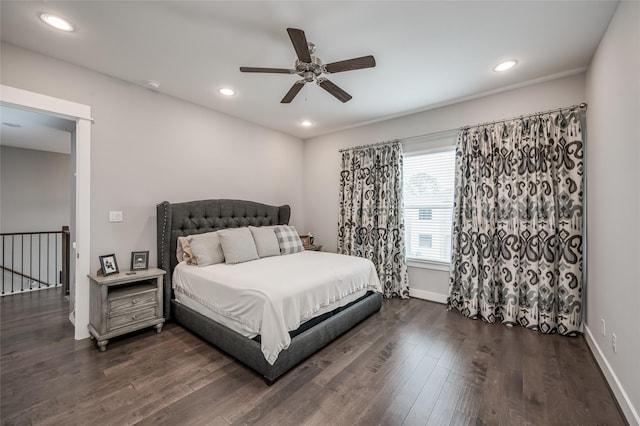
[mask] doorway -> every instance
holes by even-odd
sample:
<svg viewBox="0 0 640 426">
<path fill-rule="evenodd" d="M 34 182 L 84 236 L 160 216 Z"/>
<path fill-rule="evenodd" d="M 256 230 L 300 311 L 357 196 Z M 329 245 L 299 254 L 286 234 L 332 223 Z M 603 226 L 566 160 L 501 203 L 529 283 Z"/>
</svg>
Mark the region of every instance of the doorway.
<svg viewBox="0 0 640 426">
<path fill-rule="evenodd" d="M 72 183 L 72 198 L 71 225 L 75 232 L 71 235 L 72 245 L 72 277 L 76 278 L 70 282 L 70 312 L 69 319 L 74 325 L 74 339 L 81 339 L 89 337 L 87 327 L 89 320 L 89 288 L 88 275 L 90 271 L 90 180 L 91 126 L 92 120 L 90 106 L 19 89 L 8 86 L 0 85 L 0 105 L 35 112 L 72 121 L 76 124 L 71 131 L 71 150 L 73 174 Z"/>
<path fill-rule="evenodd" d="M 70 234 L 68 229 L 74 227 L 71 212 L 72 191 L 73 183 L 72 178 L 71 133 L 75 128 L 75 121 L 35 112 L 0 105 L 2 124 L 0 128 L 0 175 L 0 189 L 2 196 L 0 207 L 0 230 L 2 238 L 2 276 L 0 285 L 2 297 L 24 292 L 57 289 L 66 290 L 71 270 L 68 256 Z"/>
</svg>

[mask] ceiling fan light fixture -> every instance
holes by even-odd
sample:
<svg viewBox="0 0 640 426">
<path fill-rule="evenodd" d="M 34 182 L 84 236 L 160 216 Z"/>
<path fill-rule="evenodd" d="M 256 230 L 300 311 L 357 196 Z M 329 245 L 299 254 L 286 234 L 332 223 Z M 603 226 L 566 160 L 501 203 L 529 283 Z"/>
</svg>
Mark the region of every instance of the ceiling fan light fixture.
<svg viewBox="0 0 640 426">
<path fill-rule="evenodd" d="M 45 23 L 52 27 L 62 31 L 69 32 L 74 31 L 74 28 L 70 23 L 64 19 L 55 15 L 44 13 L 40 14 L 40 19 Z"/>
<path fill-rule="evenodd" d="M 227 87 L 223 87 L 217 90 L 222 95 L 226 97 L 229 97 L 235 95 L 235 91 L 232 89 Z"/>
<path fill-rule="evenodd" d="M 493 70 L 496 72 L 504 72 L 509 70 L 513 68 L 517 65 L 517 61 L 515 60 L 508 60 L 503 62 L 502 62 L 494 67 Z"/>
</svg>

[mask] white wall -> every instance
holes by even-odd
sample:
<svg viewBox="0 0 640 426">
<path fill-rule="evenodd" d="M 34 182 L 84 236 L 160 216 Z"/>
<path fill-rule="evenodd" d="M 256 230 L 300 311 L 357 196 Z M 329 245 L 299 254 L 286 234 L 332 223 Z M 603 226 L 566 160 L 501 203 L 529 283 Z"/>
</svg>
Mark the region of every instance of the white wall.
<svg viewBox="0 0 640 426">
<path fill-rule="evenodd" d="M 1 80 L 3 84 L 84 104 L 91 106 L 95 123 L 92 128 L 91 169 L 91 247 L 92 271 L 99 268 L 98 255 L 115 253 L 121 270 L 129 268 L 131 250 L 150 250 L 150 266 L 156 266 L 156 204 L 165 200 L 173 202 L 212 198 L 247 199 L 276 205 L 291 204 L 293 225 L 300 225 L 303 219 L 302 170 L 303 144 L 299 139 L 268 129 L 64 62 L 3 43 L 2 47 Z M 108 223 L 109 210 L 123 210 L 124 223 Z"/>
<path fill-rule="evenodd" d="M 0 191 L 2 202 L 0 209 L 0 229 L 2 233 L 23 232 L 45 232 L 60 231 L 63 225 L 70 226 L 71 198 L 69 178 L 71 171 L 70 155 L 60 153 L 18 148 L 10 146 L 0 146 Z M 57 283 L 62 264 L 62 239 L 53 235 L 33 236 L 5 240 L 5 260 L 14 270 L 53 284 Z M 4 292 L 12 292 L 11 288 L 19 289 L 40 286 L 36 283 L 5 271 L 4 281 Z"/>
<path fill-rule="evenodd" d="M 640 2 L 620 2 L 587 72 L 586 93 L 589 104 L 588 115 L 587 172 L 588 223 L 587 268 L 587 338 L 631 424 L 639 424 L 640 396 L 640 280 L 638 270 L 640 259 L 640 132 L 638 124 L 640 117 Z M 612 333 L 617 334 L 617 354 L 612 349 Z M 601 334 L 601 319 L 606 320 L 606 337 Z"/>
<path fill-rule="evenodd" d="M 16 232 L 59 231 L 63 225 L 70 226 L 70 188 L 69 177 L 71 173 L 70 155 L 58 153 L 19 148 L 7 146 L 1 146 L 0 191 L 2 197 L 0 230 L 5 233 Z"/>
<path fill-rule="evenodd" d="M 307 140 L 304 147 L 305 215 L 305 230 L 313 232 L 317 242 L 323 245 L 323 250 L 336 252 L 337 246 L 338 199 L 340 156 L 339 149 L 389 140 L 410 137 L 453 129 L 466 125 L 471 125 L 585 102 L 584 83 L 586 78 L 581 74 L 485 97 L 407 116 L 373 124 Z M 412 295 L 444 302 L 448 291 L 448 272 L 413 267 L 409 267 L 409 282 Z"/>
</svg>

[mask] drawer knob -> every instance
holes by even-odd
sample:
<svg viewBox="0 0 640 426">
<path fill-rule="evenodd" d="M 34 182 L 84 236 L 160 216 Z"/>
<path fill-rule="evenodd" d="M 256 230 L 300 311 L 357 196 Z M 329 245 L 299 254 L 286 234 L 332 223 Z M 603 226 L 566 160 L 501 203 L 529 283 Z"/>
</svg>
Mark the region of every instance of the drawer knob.
<svg viewBox="0 0 640 426">
<path fill-rule="evenodd" d="M 132 320 L 136 320 L 137 319 L 137 315 L 133 314 L 135 315 L 132 315 Z"/>
</svg>

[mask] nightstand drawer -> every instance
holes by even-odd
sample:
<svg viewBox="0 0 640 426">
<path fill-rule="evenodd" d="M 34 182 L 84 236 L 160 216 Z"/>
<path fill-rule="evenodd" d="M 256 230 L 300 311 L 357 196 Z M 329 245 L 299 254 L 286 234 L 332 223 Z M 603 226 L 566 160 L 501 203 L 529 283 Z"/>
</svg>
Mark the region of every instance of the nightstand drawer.
<svg viewBox="0 0 640 426">
<path fill-rule="evenodd" d="M 108 311 L 110 314 L 114 314 L 120 311 L 147 305 L 155 305 L 157 302 L 157 287 L 149 285 L 147 286 L 139 286 L 115 290 L 111 292 L 108 298 Z"/>
<path fill-rule="evenodd" d="M 107 327 L 108 331 L 133 324 L 143 321 L 156 318 L 155 311 L 155 306 L 151 306 L 144 309 L 135 310 L 124 313 L 109 316 L 108 321 Z"/>
</svg>

